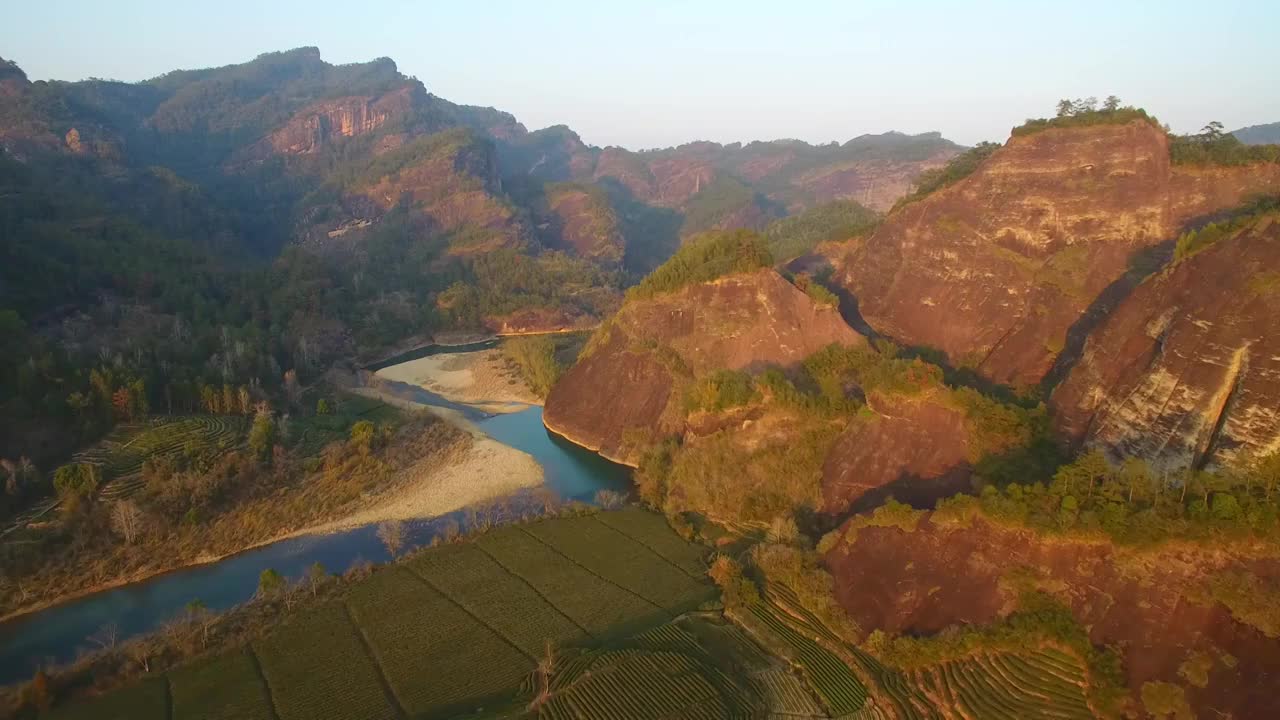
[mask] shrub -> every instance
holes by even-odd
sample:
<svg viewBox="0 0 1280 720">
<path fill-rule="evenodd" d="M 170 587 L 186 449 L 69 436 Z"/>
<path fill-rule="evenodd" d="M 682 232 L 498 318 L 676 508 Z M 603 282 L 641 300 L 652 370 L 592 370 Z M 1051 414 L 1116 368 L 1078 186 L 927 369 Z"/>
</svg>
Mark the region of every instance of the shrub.
<svg viewBox="0 0 1280 720">
<path fill-rule="evenodd" d="M 750 403 L 758 399 L 759 395 L 749 374 L 745 372 L 725 369 L 718 371 L 695 382 L 688 390 L 685 397 L 685 409 L 690 412 L 701 411 L 716 412 Z"/>
<path fill-rule="evenodd" d="M 894 211 L 905 205 L 919 200 L 937 191 L 950 186 L 970 175 L 989 157 L 1002 147 L 998 144 L 989 142 L 983 142 L 954 157 L 942 167 L 926 171 L 916 178 L 914 191 L 897 202 L 894 207 Z"/>
<path fill-rule="evenodd" d="M 799 214 L 777 220 L 766 227 L 763 233 L 772 256 L 780 261 L 806 254 L 823 242 L 845 240 L 869 233 L 881 221 L 878 214 L 856 202 L 849 200 L 840 200 L 813 207 Z"/>
<path fill-rule="evenodd" d="M 661 294 L 673 292 L 689 285 L 710 281 L 725 276 L 771 266 L 773 259 L 759 234 L 746 230 L 712 232 L 700 235 L 684 245 L 665 263 L 627 292 L 628 300 L 650 298 Z"/>
</svg>

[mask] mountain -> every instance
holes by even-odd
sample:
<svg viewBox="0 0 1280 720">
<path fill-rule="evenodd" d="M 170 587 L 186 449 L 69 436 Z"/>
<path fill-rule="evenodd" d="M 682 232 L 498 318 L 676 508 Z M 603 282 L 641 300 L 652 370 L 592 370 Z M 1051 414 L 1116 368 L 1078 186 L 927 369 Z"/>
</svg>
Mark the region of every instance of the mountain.
<svg viewBox="0 0 1280 720">
<path fill-rule="evenodd" d="M 1118 116 L 1092 124 L 1029 126 L 977 164 L 967 177 L 893 212 L 873 234 L 834 253 L 838 283 L 856 299 L 862 316 L 875 330 L 903 344 L 938 349 L 955 365 L 973 368 L 982 378 L 1027 389 L 1047 379 L 1057 360 L 1077 342 L 1082 321 L 1103 309 L 1152 253 L 1159 254 L 1190 223 L 1233 207 L 1256 193 L 1280 191 L 1280 163 L 1209 165 L 1173 162 L 1169 135 L 1145 117 Z"/>
<path fill-rule="evenodd" d="M 1249 145 L 1270 144 L 1280 144 L 1280 122 L 1251 126 L 1235 130 L 1230 133 L 1242 142 Z"/>
<path fill-rule="evenodd" d="M 1250 213 L 1189 233 L 1179 240 L 1176 263 L 1140 284 L 1089 336 L 1080 360 L 1051 398 L 1056 424 L 1062 436 L 1107 451 L 1112 457 L 1142 456 L 1160 471 L 1173 472 L 1185 467 L 1227 467 L 1267 453 L 1280 445 L 1280 352 L 1272 332 L 1280 305 L 1280 276 L 1274 269 L 1280 260 L 1280 215 L 1273 210 Z"/>
<path fill-rule="evenodd" d="M 623 307 L 597 331 L 575 365 L 558 382 L 547 399 L 544 420 L 549 429 L 617 461 L 635 465 L 646 444 L 667 434 L 684 432 L 684 395 L 692 381 L 713 371 L 793 365 L 829 343 L 865 343 L 841 318 L 833 304 L 816 301 L 771 268 L 762 238 L 746 231 L 710 233 L 694 239 L 628 295 Z M 600 387 L 612 387 L 614 391 L 602 396 Z"/>
</svg>

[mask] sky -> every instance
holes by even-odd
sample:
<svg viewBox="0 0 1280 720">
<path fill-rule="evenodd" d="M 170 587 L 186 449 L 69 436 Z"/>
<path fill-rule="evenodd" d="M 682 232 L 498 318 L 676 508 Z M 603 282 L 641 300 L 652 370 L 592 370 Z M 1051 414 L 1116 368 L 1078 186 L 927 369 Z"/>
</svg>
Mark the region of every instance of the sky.
<svg viewBox="0 0 1280 720">
<path fill-rule="evenodd" d="M 1154 114 L 1176 132 L 1191 132 L 1216 119 L 1229 129 L 1280 120 L 1280 51 L 1275 43 L 1280 1 L 1023 0 L 1019 2 L 721 1 L 507 0 L 434 1 L 219 0 L 215 2 L 64 0 L 14 3 L 0 26 L 0 57 L 18 62 L 32 80 L 97 77 L 137 81 L 171 70 L 244 62 L 263 52 L 315 45 L 331 64 L 390 57 L 435 94 L 458 103 L 492 106 L 512 113 L 530 129 L 566 123 L 589 143 L 643 149 L 705 139 L 724 142 L 794 138 L 815 142 L 843 141 L 864 133 L 939 131 L 956 142 L 1001 141 L 1026 118 L 1050 115 L 1058 98 L 1115 95 Z"/>
</svg>

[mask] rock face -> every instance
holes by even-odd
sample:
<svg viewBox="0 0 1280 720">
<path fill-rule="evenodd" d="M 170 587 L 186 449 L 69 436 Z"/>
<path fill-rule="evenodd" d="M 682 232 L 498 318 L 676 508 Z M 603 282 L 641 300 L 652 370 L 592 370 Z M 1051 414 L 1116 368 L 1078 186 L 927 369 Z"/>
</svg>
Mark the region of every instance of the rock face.
<svg viewBox="0 0 1280 720">
<path fill-rule="evenodd" d="M 873 394 L 868 400 L 871 417 L 852 422 L 838 438 L 825 458 L 822 482 L 823 510 L 834 515 L 880 505 L 888 496 L 915 506 L 930 505 L 939 498 L 967 488 L 970 471 L 968 433 L 963 412 L 940 399 L 941 390 L 917 396 Z"/>
<path fill-rule="evenodd" d="M 1238 204 L 1252 194 L 1280 188 L 1280 165 L 1204 169 L 1170 165 L 1166 133 L 1148 122 L 1136 121 L 1128 124 L 1053 129 L 1013 138 L 963 181 L 894 212 L 875 233 L 837 258 L 838 279 L 858 300 L 861 314 L 872 327 L 904 344 L 942 349 L 954 363 L 973 366 L 987 379 L 1022 386 L 1036 385 L 1044 378 L 1068 342 L 1068 333 L 1105 291 L 1124 277 L 1136 255 L 1174 237 L 1187 222 Z"/>
<path fill-rule="evenodd" d="M 1105 544 L 1065 540 L 1044 541 L 1025 531 L 995 528 L 978 518 L 970 526 L 940 525 L 925 517 L 913 533 L 893 527 L 865 527 L 826 554 L 825 562 L 835 577 L 837 599 L 861 627 L 906 633 L 932 633 L 956 624 L 987 624 L 1013 610 L 1019 588 L 1011 573 L 1039 567 L 1036 585 L 1065 601 L 1096 644 L 1117 644 L 1123 651 L 1130 688 L 1152 680 L 1189 685 L 1179 674 L 1179 667 L 1195 652 L 1219 659 L 1226 652 L 1235 662 L 1214 662 L 1205 688 L 1186 687 L 1188 699 L 1202 717 L 1280 717 L 1280 701 L 1270 688 L 1269 671 L 1280 665 L 1280 644 L 1235 619 L 1224 606 L 1207 599 L 1202 582 L 1216 573 L 1245 570 L 1273 583 L 1280 578 L 1280 563 L 1233 556 L 1229 553 L 1180 548 L 1140 553 Z"/>
<path fill-rule="evenodd" d="M 412 111 L 414 87 L 404 87 L 380 97 L 348 97 L 316 103 L 299 112 L 284 126 L 271 133 L 264 141 L 274 152 L 287 155 L 312 154 L 330 146 L 335 138 L 349 138 L 368 134 L 378 129 L 394 116 L 404 116 Z"/>
<path fill-rule="evenodd" d="M 664 415 L 669 406 L 678 411 L 679 398 L 671 402 L 678 379 L 723 369 L 758 369 L 768 366 L 792 367 L 812 353 L 832 343 L 857 344 L 866 341 L 846 325 L 835 308 L 818 306 L 805 294 L 769 268 L 687 287 L 648 299 L 629 301 L 592 341 L 593 348 L 555 385 L 547 400 L 544 415 L 547 428 L 619 462 L 636 463 L 636 447 L 624 437 L 632 430 L 648 435 L 680 431 L 675 412 Z"/>
<path fill-rule="evenodd" d="M 1280 449 L 1280 338 L 1277 334 L 1280 299 L 1280 215 L 1266 215 L 1228 237 L 1145 281 L 1090 335 L 1081 358 L 1051 398 L 1057 427 L 1065 437 L 1107 450 L 1117 458 L 1130 455 L 1148 458 L 1158 470 L 1225 465 L 1246 456 L 1265 454 Z"/>
<path fill-rule="evenodd" d="M 625 243 L 616 214 L 604 192 L 588 186 L 567 184 L 554 186 L 549 190 L 547 200 L 550 213 L 547 230 L 553 246 L 594 261 L 606 267 L 615 268 L 621 265 L 625 249 Z"/>
<path fill-rule="evenodd" d="M 696 142 L 661 150 L 634 152 L 617 147 L 599 148 L 588 146 L 567 128 L 559 127 L 534 132 L 504 147 L 504 173 L 531 174 L 549 181 L 589 181 L 618 184 L 634 199 L 656 206 L 682 209 L 695 195 L 718 180 L 732 178 L 746 182 L 776 204 L 794 212 L 831 200 L 851 199 L 883 212 L 909 192 L 914 179 L 922 172 L 942 165 L 962 149 L 933 132 L 914 136 L 892 133 L 862 136 L 843 144 L 814 145 L 792 140 L 723 145 L 709 142 Z"/>
</svg>

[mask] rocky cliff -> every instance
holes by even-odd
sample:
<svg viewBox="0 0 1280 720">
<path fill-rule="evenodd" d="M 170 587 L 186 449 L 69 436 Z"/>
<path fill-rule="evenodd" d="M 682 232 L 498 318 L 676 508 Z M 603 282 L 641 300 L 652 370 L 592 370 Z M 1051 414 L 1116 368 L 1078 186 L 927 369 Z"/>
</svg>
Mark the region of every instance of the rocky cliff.
<svg viewBox="0 0 1280 720">
<path fill-rule="evenodd" d="M 610 268 L 621 266 L 625 250 L 625 242 L 617 215 L 606 194 L 598 188 L 577 184 L 557 184 L 549 187 L 547 194 L 548 215 L 540 229 L 551 247 L 562 249 Z"/>
<path fill-rule="evenodd" d="M 946 392 L 942 388 L 915 396 L 874 393 L 867 398 L 868 412 L 862 421 L 850 423 L 836 440 L 824 460 L 822 472 L 822 510 L 833 515 L 877 507 L 889 497 L 912 505 L 929 506 L 938 499 L 967 489 L 971 466 L 971 439 L 964 412 L 945 398 Z"/>
<path fill-rule="evenodd" d="M 1112 644 L 1121 648 L 1131 689 L 1153 680 L 1182 685 L 1198 717 L 1264 718 L 1280 715 L 1280 699 L 1269 690 L 1271 669 L 1280 666 L 1280 645 L 1213 599 L 1212 578 L 1247 573 L 1265 584 L 1280 581 L 1280 561 L 1253 558 L 1246 552 L 1175 547 L 1149 551 L 1126 550 L 1107 543 L 1041 538 L 1025 530 L 1001 529 L 978 518 L 964 523 L 926 516 L 912 532 L 898 527 L 864 527 L 845 533 L 824 558 L 836 579 L 837 599 L 861 627 L 906 633 L 933 633 L 956 624 L 988 624 L 1014 610 L 1019 592 L 1031 587 L 1049 592 L 1068 604 L 1095 644 Z M 1204 677 L 1196 679 L 1182 667 L 1192 659 L 1208 659 Z"/>
<path fill-rule="evenodd" d="M 653 440 L 657 435 L 682 431 L 683 409 L 675 391 L 687 379 L 721 369 L 762 369 L 768 366 L 791 367 L 829 343 L 854 344 L 866 342 L 844 323 L 835 307 L 821 306 L 770 268 L 744 274 L 733 275 L 642 300 L 630 300 L 591 340 L 590 347 L 550 392 L 543 417 L 549 429 L 620 462 L 635 463 L 639 443 Z"/>
<path fill-rule="evenodd" d="M 563 126 L 537 131 L 504 146 L 504 173 L 531 174 L 548 181 L 587 181 L 618 184 L 633 198 L 657 206 L 682 210 L 693 197 L 719 179 L 732 178 L 745 182 L 775 204 L 793 213 L 828 201 L 851 199 L 883 212 L 910 191 L 914 179 L 923 171 L 940 166 L 962 149 L 933 132 L 914 136 L 892 133 L 860 136 L 843 144 L 812 145 L 792 140 L 723 145 L 709 142 L 697 142 L 660 150 L 636 152 L 617 147 L 597 148 L 584 144 L 577 135 Z"/>
<path fill-rule="evenodd" d="M 953 364 L 970 366 L 995 382 L 1031 387 L 1045 378 L 1084 313 L 1109 299 L 1108 289 L 1123 278 L 1143 252 L 1173 239 L 1187 223 L 1237 204 L 1253 193 L 1280 188 L 1280 165 L 1203 168 L 1171 165 L 1166 133 L 1152 123 L 1139 120 L 1124 124 L 1051 129 L 1015 137 L 960 182 L 895 211 L 873 235 L 837 256 L 838 281 L 856 297 L 863 317 L 876 330 L 904 343 L 944 350 Z"/>
<path fill-rule="evenodd" d="M 1088 337 L 1082 357 L 1051 398 L 1057 427 L 1065 437 L 1107 450 L 1113 457 L 1134 456 L 1146 458 L 1159 470 L 1225 465 L 1241 458 L 1266 454 L 1280 449 L 1280 344 L 1276 321 L 1280 311 L 1280 214 L 1273 213 L 1246 220 L 1241 227 L 1226 231 L 1205 230 L 1225 237 L 1145 281 Z"/>
</svg>

